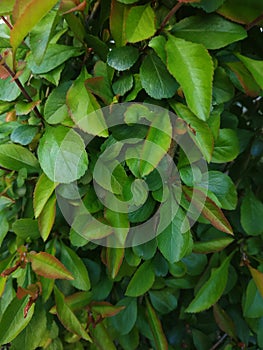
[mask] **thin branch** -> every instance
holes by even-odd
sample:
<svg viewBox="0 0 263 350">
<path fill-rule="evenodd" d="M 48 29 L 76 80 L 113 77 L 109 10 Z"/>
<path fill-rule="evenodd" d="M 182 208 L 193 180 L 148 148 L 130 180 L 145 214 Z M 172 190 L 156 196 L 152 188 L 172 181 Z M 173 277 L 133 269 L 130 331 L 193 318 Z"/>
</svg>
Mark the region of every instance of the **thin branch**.
<svg viewBox="0 0 263 350">
<path fill-rule="evenodd" d="M 16 76 L 15 72 L 4 62 L 3 61 L 2 65 L 9 74 L 13 79 L 16 84 L 24 96 L 29 102 L 33 102 L 33 101 L 31 97 L 25 89 L 21 82 L 20 81 Z M 43 116 L 41 114 L 36 106 L 33 109 L 33 110 L 35 114 L 40 120 L 44 120 Z M 0 55 L 0 61 L 4 60 L 3 59 L 2 55 Z"/>
<path fill-rule="evenodd" d="M 178 2 L 170 11 L 164 19 L 161 24 L 160 27 L 156 33 L 156 35 L 159 35 L 163 29 L 172 17 L 180 8 L 183 4 L 183 3 Z"/>
<path fill-rule="evenodd" d="M 262 20 L 263 20 L 263 12 L 261 15 L 256 18 L 251 22 L 247 24 L 245 28 L 247 31 L 249 30 Z"/>
<path fill-rule="evenodd" d="M 213 350 L 217 349 L 219 345 L 223 342 L 228 335 L 226 333 L 217 341 L 218 342 L 214 344 L 209 350 Z"/>
<path fill-rule="evenodd" d="M 11 31 L 13 28 L 13 26 L 9 23 L 11 22 L 7 21 L 7 19 L 3 16 L 1 16 L 1 18 L 3 21 L 9 28 Z"/>
</svg>

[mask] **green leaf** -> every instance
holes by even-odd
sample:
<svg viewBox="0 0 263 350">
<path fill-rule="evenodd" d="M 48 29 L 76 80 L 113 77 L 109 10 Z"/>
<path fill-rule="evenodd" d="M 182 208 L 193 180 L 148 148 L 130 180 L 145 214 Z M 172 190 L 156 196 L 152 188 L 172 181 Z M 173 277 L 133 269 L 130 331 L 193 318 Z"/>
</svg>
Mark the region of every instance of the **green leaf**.
<svg viewBox="0 0 263 350">
<path fill-rule="evenodd" d="M 57 185 L 57 184 L 53 182 L 43 173 L 38 179 L 36 186 L 34 190 L 33 202 L 35 218 L 36 217 L 37 219 L 54 191 Z"/>
<path fill-rule="evenodd" d="M 214 163 L 222 163 L 229 162 L 236 158 L 239 153 L 239 141 L 238 139 L 235 131 L 231 129 L 220 129 L 218 138 L 215 142 L 214 151 L 213 150 L 212 161 Z"/>
<path fill-rule="evenodd" d="M 81 52 L 79 48 L 64 45 L 54 44 L 49 44 L 46 51 L 41 64 L 38 65 L 36 61 L 35 63 L 34 57 L 31 53 L 27 58 L 28 67 L 30 68 L 33 74 L 43 74 L 49 72 L 53 70 L 64 63 L 64 62 L 73 57 L 80 56 Z"/>
<path fill-rule="evenodd" d="M 58 259 L 50 254 L 49 254 L 45 252 L 34 253 L 36 252 L 31 252 L 27 254 L 28 260 L 31 262 L 33 271 L 37 274 L 51 279 L 63 279 L 72 280 L 74 279 L 72 275 Z"/>
<path fill-rule="evenodd" d="M 29 39 L 31 51 L 34 58 L 34 60 L 37 64 L 41 64 L 48 46 L 49 41 L 56 22 L 57 15 L 57 11 L 51 11 L 40 20 L 34 27 L 30 33 Z"/>
<path fill-rule="evenodd" d="M 87 152 L 86 154 L 84 142 L 80 135 L 72 129 L 62 126 L 56 127 L 47 127 L 44 136 L 41 138 L 38 149 L 38 155 L 41 167 L 50 180 L 54 182 L 65 183 L 72 182 L 82 177 L 87 169 L 88 163 Z"/>
<path fill-rule="evenodd" d="M 17 85 L 14 81 L 12 77 L 10 77 L 6 79 L 0 79 L 0 100 L 3 101 L 14 101 L 21 93 L 21 91 Z M 30 70 L 26 68 L 23 72 L 19 77 L 20 82 L 21 82 L 24 86 L 27 81 L 30 75 Z"/>
<path fill-rule="evenodd" d="M 214 74 L 213 93 L 213 99 L 218 105 L 222 103 L 226 102 L 232 99 L 234 95 L 235 92 L 234 87 L 231 82 L 227 74 L 223 68 L 221 67 L 217 67 Z"/>
<path fill-rule="evenodd" d="M 58 288 L 55 286 L 54 288 L 56 304 L 57 314 L 59 319 L 65 328 L 69 331 L 86 340 L 90 342 L 93 342 L 88 334 L 84 329 L 79 321 L 73 312 L 67 304 L 66 304 L 64 295 L 60 292 Z"/>
<path fill-rule="evenodd" d="M 175 24 L 172 29 L 172 33 L 177 37 L 190 41 L 202 44 L 208 49 L 218 49 L 228 45 L 232 43 L 243 39 L 247 37 L 247 33 L 245 29 L 241 26 L 233 23 L 215 14 L 204 16 L 191 16 L 184 19 Z"/>
<path fill-rule="evenodd" d="M 201 254 L 207 254 L 223 250 L 225 248 L 234 241 L 234 239 L 229 237 L 224 238 L 214 239 L 210 241 L 201 241 L 195 242 L 193 248 L 193 252 Z"/>
<path fill-rule="evenodd" d="M 48 200 L 45 205 L 38 218 L 38 222 L 40 234 L 43 240 L 46 241 L 51 231 L 55 221 L 56 211 L 56 196 L 54 193 Z"/>
<path fill-rule="evenodd" d="M 239 23 L 243 23 L 247 24 L 251 22 L 256 18 L 263 12 L 263 4 L 261 1 L 255 0 L 226 0 L 223 4 L 217 11 L 218 13 L 231 20 Z"/>
<path fill-rule="evenodd" d="M 15 221 L 12 227 L 13 231 L 15 232 L 17 236 L 25 240 L 29 238 L 32 240 L 39 238 L 40 234 L 37 221 L 29 218 L 22 218 Z"/>
<path fill-rule="evenodd" d="M 34 303 L 30 308 L 28 312 L 27 317 L 24 317 L 24 310 L 29 300 L 29 296 L 23 299 L 19 299 L 15 297 L 8 306 L 2 316 L 0 323 L 0 344 L 5 344 L 10 342 L 17 337 L 18 334 L 27 326 L 31 319 L 33 315 L 34 311 Z"/>
<path fill-rule="evenodd" d="M 124 248 L 115 248 L 107 247 L 106 256 L 107 267 L 109 271 L 110 277 L 113 279 L 115 279 L 118 274 L 119 271 L 123 261 L 124 256 L 124 252 L 125 252 Z"/>
<path fill-rule="evenodd" d="M 10 136 L 11 141 L 15 143 L 18 143 L 24 146 L 29 144 L 32 142 L 38 131 L 38 127 L 33 126 L 29 125 L 22 125 L 20 126 L 19 126 L 15 129 L 12 132 Z"/>
<path fill-rule="evenodd" d="M 129 283 L 126 291 L 125 295 L 133 297 L 137 297 L 146 293 L 152 286 L 154 282 L 155 278 L 154 272 L 151 261 L 146 261 L 138 268 Z"/>
<path fill-rule="evenodd" d="M 208 0 L 200 0 L 200 2 L 196 3 L 191 3 L 191 6 L 201 8 L 208 13 L 213 12 L 220 7 L 225 0 L 212 0 L 214 1 Z"/>
<path fill-rule="evenodd" d="M 150 43 L 149 41 L 149 46 L 154 49 L 154 50 L 156 53 L 160 58 L 164 64 L 166 64 L 167 58 L 166 52 L 165 50 L 166 40 L 164 36 L 160 35 L 151 39 Z"/>
<path fill-rule="evenodd" d="M 156 99 L 169 98 L 173 96 L 176 92 L 179 86 L 173 77 L 171 76 L 166 67 L 159 57 L 152 53 L 152 54 L 147 55 L 142 64 L 140 70 L 140 76 L 142 87 L 144 88 L 148 95 Z"/>
<path fill-rule="evenodd" d="M 225 310 L 221 308 L 218 304 L 214 304 L 213 307 L 213 312 L 215 320 L 220 329 L 234 339 L 237 339 L 235 325 L 233 321 L 230 317 L 226 312 Z"/>
<path fill-rule="evenodd" d="M 52 91 L 48 97 L 44 108 L 44 117 L 46 121 L 50 124 L 58 124 L 62 122 L 67 118 L 69 117 L 69 115 L 66 103 L 66 94 L 71 85 L 71 82 L 65 82 L 60 84 L 57 88 L 52 90 Z"/>
<path fill-rule="evenodd" d="M 263 273 L 254 268 L 250 265 L 248 265 L 249 270 L 258 289 L 263 299 Z"/>
<path fill-rule="evenodd" d="M 126 22 L 128 14 L 130 7 L 126 6 L 122 4 L 118 1 L 117 0 L 113 0 L 111 3 L 110 24 L 110 28 L 111 34 L 115 42 L 117 47 L 124 46 L 127 42 L 125 29 L 126 27 Z"/>
<path fill-rule="evenodd" d="M 174 294 L 173 290 L 164 289 L 162 290 L 154 291 L 150 291 L 149 294 L 152 305 L 154 308 L 156 310 L 162 314 L 166 314 L 176 309 L 177 305 L 177 298 Z"/>
<path fill-rule="evenodd" d="M 133 85 L 133 78 L 132 74 L 128 74 L 123 74 L 118 80 L 113 83 L 112 88 L 115 95 L 123 96 L 124 95 L 130 90 L 132 89 Z"/>
<path fill-rule="evenodd" d="M 2 0 L 0 4 L 0 15 L 6 15 L 12 12 L 14 5 L 16 0 Z"/>
<path fill-rule="evenodd" d="M 251 279 L 247 286 L 245 296 L 244 294 L 243 307 L 243 313 L 245 317 L 252 318 L 259 318 L 263 317 L 263 298 L 260 293 L 254 281 L 254 279 Z"/>
<path fill-rule="evenodd" d="M 178 116 L 184 120 L 191 128 L 187 128 L 189 134 L 204 156 L 209 163 L 211 160 L 214 147 L 214 140 L 212 132 L 207 123 L 203 121 L 198 118 L 184 105 L 178 102 L 170 101 L 171 106 Z M 191 130 L 192 128 L 195 132 L 195 133 Z"/>
<path fill-rule="evenodd" d="M 184 186 L 183 191 L 188 201 L 192 201 L 192 203 L 212 225 L 221 231 L 232 235 L 233 233 L 232 227 L 224 215 L 221 209 L 209 198 L 200 190 L 196 189 L 191 189 Z M 194 198 L 193 196 L 194 193 Z"/>
<path fill-rule="evenodd" d="M 146 299 L 146 306 L 147 318 L 149 322 L 150 328 L 152 332 L 154 339 L 154 343 L 156 347 L 157 350 L 168 350 L 168 343 L 164 333 L 162 327 L 161 323 L 154 309 L 147 298 Z"/>
<path fill-rule="evenodd" d="M 224 260 L 220 266 L 212 270 L 210 278 L 204 283 L 197 293 L 194 299 L 190 304 L 185 311 L 190 313 L 194 313 L 203 311 L 210 308 L 214 304 L 217 302 L 223 293 L 227 283 L 228 275 L 228 271 L 229 267 L 233 254 L 231 254 Z"/>
<path fill-rule="evenodd" d="M 135 6 L 131 8 L 126 19 L 126 37 L 128 42 L 135 43 L 149 38 L 154 35 L 155 31 L 155 15 L 153 10 L 150 4 L 143 6 Z"/>
<path fill-rule="evenodd" d="M 263 76 L 262 72 L 263 68 L 263 61 L 261 60 L 262 61 L 252 59 L 239 54 L 236 55 L 250 72 L 259 86 L 263 89 Z"/>
<path fill-rule="evenodd" d="M 126 4 L 132 4 L 138 2 L 138 0 L 117 0 L 121 3 Z"/>
<path fill-rule="evenodd" d="M 138 49 L 132 46 L 123 46 L 125 47 L 120 47 L 114 48 L 108 53 L 107 60 L 108 65 L 119 71 L 123 71 L 128 69 L 132 67 L 137 60 L 139 56 L 139 52 Z"/>
<path fill-rule="evenodd" d="M 76 288 L 84 291 L 88 291 L 90 288 L 90 284 L 89 275 L 86 267 L 81 258 L 71 249 L 65 245 L 61 243 L 61 262 L 70 270 L 72 275 L 74 279 L 70 283 Z"/>
<path fill-rule="evenodd" d="M 208 176 L 208 189 L 214 194 L 215 194 L 220 203 L 222 208 L 225 209 L 229 210 L 233 210 L 236 208 L 237 202 L 237 192 L 234 184 L 229 176 L 221 172 L 217 171 L 209 171 Z"/>
<path fill-rule="evenodd" d="M 39 165 L 37 160 L 33 153 L 31 152 L 27 149 L 19 145 L 11 144 L 1 144 L 0 147 L 0 165 L 8 169 L 13 170 L 19 171 L 22 168 L 26 168 L 29 174 L 30 173 L 35 173 L 39 171 Z"/>
<path fill-rule="evenodd" d="M 19 16 L 16 21 L 12 30 L 11 29 L 10 42 L 15 52 L 16 50 L 26 36 L 39 21 L 50 11 L 57 2 L 57 0 L 47 0 L 44 2 L 40 0 L 32 0 L 24 9 L 24 10 Z"/>
<path fill-rule="evenodd" d="M 125 308 L 119 313 L 110 319 L 110 324 L 112 324 L 115 329 L 118 330 L 119 333 L 123 335 L 127 334 L 131 331 L 135 324 L 137 319 L 137 303 L 136 298 L 133 298 L 127 297 L 122 299 L 115 305 L 118 306 L 124 306 Z M 119 326 L 122 325 L 121 327 Z"/>
<path fill-rule="evenodd" d="M 166 45 L 167 59 L 167 67 L 170 72 L 180 84 L 183 90 L 188 106 L 197 117 L 204 121 L 208 119 L 210 112 L 212 97 L 213 63 L 211 57 L 207 51 L 202 45 L 189 42 L 169 35 Z"/>
<path fill-rule="evenodd" d="M 242 201 L 241 208 L 241 224 L 246 233 L 250 235 L 259 235 L 263 233 L 263 205 L 261 201 L 256 197 L 252 191 L 249 191 L 245 196 Z"/>
<path fill-rule="evenodd" d="M 97 350 L 98 349 L 105 350 L 117 350 L 110 334 L 110 329 L 106 328 L 104 321 L 103 323 L 96 324 L 96 327 L 90 327 L 90 331 L 92 338 L 92 339 L 96 345 Z"/>
<path fill-rule="evenodd" d="M 90 77 L 84 68 L 81 73 L 75 81 L 68 91 L 67 96 L 67 104 L 71 117 L 78 127 L 89 134 L 96 135 L 104 137 L 108 136 L 107 126 L 102 112 L 99 104 L 93 95 L 86 89 L 85 84 L 85 80 Z M 79 96 L 82 96 L 81 100 L 80 101 Z"/>
</svg>

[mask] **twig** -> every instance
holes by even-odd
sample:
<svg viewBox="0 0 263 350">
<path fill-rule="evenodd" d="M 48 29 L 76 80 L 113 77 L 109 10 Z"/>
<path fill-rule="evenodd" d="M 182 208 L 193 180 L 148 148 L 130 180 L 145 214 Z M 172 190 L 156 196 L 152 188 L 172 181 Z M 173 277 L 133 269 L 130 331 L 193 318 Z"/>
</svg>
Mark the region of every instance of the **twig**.
<svg viewBox="0 0 263 350">
<path fill-rule="evenodd" d="M 263 20 L 263 13 L 260 15 L 251 22 L 246 25 L 245 28 L 247 31 L 251 29 L 253 27 L 259 22 L 262 20 Z"/>
<path fill-rule="evenodd" d="M 101 2 L 101 0 L 97 0 L 93 7 L 92 11 L 89 17 L 88 16 L 88 21 L 91 21 L 94 17 L 96 13 Z"/>
<path fill-rule="evenodd" d="M 215 350 L 225 339 L 228 335 L 226 333 L 217 341 L 218 342 L 214 344 L 209 350 Z"/>
<path fill-rule="evenodd" d="M 29 102 L 33 102 L 33 101 L 30 95 L 29 95 L 20 81 L 16 76 L 15 72 L 4 62 L 3 61 L 2 65 L 9 74 L 13 79 L 16 84 L 24 96 Z M 44 119 L 43 117 L 36 106 L 33 109 L 33 110 L 35 114 L 39 119 L 43 121 Z M 2 55 L 0 55 L 0 61 L 4 60 L 3 59 Z"/>
<path fill-rule="evenodd" d="M 161 24 L 159 29 L 157 30 L 156 35 L 159 35 L 163 29 L 169 21 L 174 14 L 178 11 L 183 4 L 183 3 L 178 2 L 170 11 L 164 19 Z"/>
<path fill-rule="evenodd" d="M 7 21 L 7 19 L 3 16 L 1 16 L 1 18 L 3 21 L 10 29 L 11 31 L 13 28 L 13 26 L 9 23 L 11 22 Z"/>
</svg>

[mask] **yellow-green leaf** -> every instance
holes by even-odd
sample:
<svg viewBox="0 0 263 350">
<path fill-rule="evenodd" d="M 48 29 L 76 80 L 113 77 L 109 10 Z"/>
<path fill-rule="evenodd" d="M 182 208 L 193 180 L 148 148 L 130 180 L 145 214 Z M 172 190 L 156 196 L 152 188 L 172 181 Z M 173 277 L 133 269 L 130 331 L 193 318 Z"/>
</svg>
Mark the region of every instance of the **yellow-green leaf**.
<svg viewBox="0 0 263 350">
<path fill-rule="evenodd" d="M 248 265 L 248 267 L 255 283 L 262 297 L 263 297 L 263 273 L 254 268 L 250 265 Z"/>
<path fill-rule="evenodd" d="M 45 205 L 43 209 L 38 218 L 38 223 L 40 234 L 44 241 L 46 241 L 52 229 L 55 220 L 56 210 L 56 196 L 54 193 L 49 199 Z"/>
<path fill-rule="evenodd" d="M 39 178 L 38 180 L 34 191 L 33 202 L 35 216 L 37 219 L 51 196 L 57 185 L 57 184 L 52 181 L 43 173 Z"/>
</svg>

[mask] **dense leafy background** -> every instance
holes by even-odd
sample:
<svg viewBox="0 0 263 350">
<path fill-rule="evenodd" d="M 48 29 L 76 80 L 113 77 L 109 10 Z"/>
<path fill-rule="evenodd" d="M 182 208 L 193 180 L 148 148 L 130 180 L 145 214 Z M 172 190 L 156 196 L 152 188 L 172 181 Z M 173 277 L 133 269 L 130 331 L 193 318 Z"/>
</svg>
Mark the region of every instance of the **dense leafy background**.
<svg viewBox="0 0 263 350">
<path fill-rule="evenodd" d="M 1 52 L 0 78 L 0 255 L 0 349 L 99 349 L 103 350 L 164 349 L 263 349 L 263 189 L 262 185 L 263 155 L 262 120 L 263 59 L 262 40 L 263 2 L 258 0 L 181 0 L 177 1 L 119 0 L 86 1 L 72 0 L 1 0 L 0 48 Z M 114 226 L 127 228 L 150 218 L 162 200 L 162 189 L 156 168 L 166 152 L 174 157 L 184 186 L 181 206 L 174 220 L 155 240 L 132 248 L 107 248 L 87 241 L 69 226 L 56 203 L 55 188 L 61 197 L 69 198 L 62 184 L 77 180 L 79 192 L 86 206 L 94 216 Z M 104 208 L 94 192 L 92 179 L 95 163 L 104 150 L 132 134 L 146 140 L 144 148 L 138 146 L 138 151 L 151 158 L 152 164 L 130 159 L 115 169 L 112 176 L 113 193 L 128 201 L 133 193 L 135 204 L 142 207 L 130 215 L 124 215 Z M 105 106 L 132 101 L 154 104 L 176 113 L 179 118 L 173 127 L 168 116 L 162 120 L 154 118 L 146 129 L 129 124 L 107 130 L 107 123 L 99 112 L 87 123 L 82 117 Z M 176 134 L 188 134 L 208 163 L 208 194 L 202 214 L 192 229 L 182 234 L 180 229 L 187 204 L 191 198 L 193 182 L 199 182 L 199 196 L 195 199 L 197 207 L 204 196 L 202 189 L 205 183 L 197 169 L 192 171 L 183 152 L 171 144 L 171 129 Z M 156 158 L 147 145 L 148 139 L 164 149 Z M 78 129 L 95 136 L 86 149 Z M 58 165 L 65 176 L 57 175 L 55 159 L 62 160 Z M 66 137 L 68 144 L 63 154 L 60 147 Z M 165 125 L 167 134 L 160 134 L 157 127 Z M 145 180 L 151 192 L 147 195 L 141 178 Z M 103 236 L 113 234 L 109 231 L 95 233 Z"/>
</svg>

